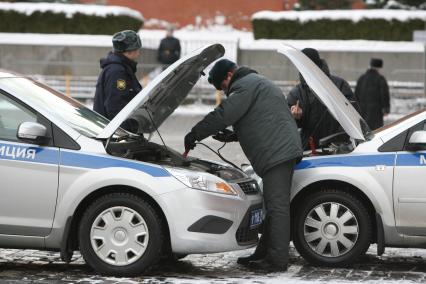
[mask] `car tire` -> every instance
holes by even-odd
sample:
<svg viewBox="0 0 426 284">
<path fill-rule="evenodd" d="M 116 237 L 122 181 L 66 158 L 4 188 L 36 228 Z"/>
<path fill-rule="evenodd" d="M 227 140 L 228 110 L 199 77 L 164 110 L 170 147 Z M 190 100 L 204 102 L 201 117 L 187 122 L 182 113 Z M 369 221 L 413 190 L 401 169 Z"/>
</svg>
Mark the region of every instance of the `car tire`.
<svg viewBox="0 0 426 284">
<path fill-rule="evenodd" d="M 136 276 L 141 274 L 153 265 L 159 261 L 164 239 L 165 239 L 162 226 L 162 220 L 152 206 L 147 202 L 141 198 L 135 195 L 126 193 L 112 193 L 103 196 L 94 201 L 83 214 L 79 228 L 79 244 L 81 253 L 87 264 L 102 274 L 126 277 Z"/>
<path fill-rule="evenodd" d="M 293 238 L 294 244 L 298 252 L 309 262 L 314 265 L 335 266 L 345 266 L 353 262 L 359 257 L 365 253 L 371 243 L 372 235 L 372 223 L 367 209 L 359 199 L 353 195 L 346 192 L 328 189 L 325 189 L 309 195 L 296 205 L 293 227 Z"/>
</svg>

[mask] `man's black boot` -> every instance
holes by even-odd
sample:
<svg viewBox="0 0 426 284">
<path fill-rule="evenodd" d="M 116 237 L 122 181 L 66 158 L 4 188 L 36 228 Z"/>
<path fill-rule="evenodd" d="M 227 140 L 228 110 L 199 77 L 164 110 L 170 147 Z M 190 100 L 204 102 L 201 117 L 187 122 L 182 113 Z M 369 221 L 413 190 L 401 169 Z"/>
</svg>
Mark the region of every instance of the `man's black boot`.
<svg viewBox="0 0 426 284">
<path fill-rule="evenodd" d="M 240 257 L 237 259 L 237 263 L 243 265 L 248 265 L 251 261 L 255 261 L 263 259 L 265 256 L 265 254 L 257 253 L 256 252 L 251 255 L 246 257 Z"/>
<path fill-rule="evenodd" d="M 278 264 L 271 261 L 266 258 L 264 258 L 259 260 L 249 261 L 248 266 L 253 269 L 256 270 L 260 270 L 268 272 L 283 272 L 287 271 L 287 264 Z"/>
</svg>

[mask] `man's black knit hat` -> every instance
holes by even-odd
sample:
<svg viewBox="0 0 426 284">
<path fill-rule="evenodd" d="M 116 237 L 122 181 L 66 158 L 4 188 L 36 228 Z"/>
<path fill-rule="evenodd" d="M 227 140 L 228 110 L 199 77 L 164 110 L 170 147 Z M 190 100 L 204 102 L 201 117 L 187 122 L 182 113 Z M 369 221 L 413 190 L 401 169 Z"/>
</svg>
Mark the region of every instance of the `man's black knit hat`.
<svg viewBox="0 0 426 284">
<path fill-rule="evenodd" d="M 217 90 L 221 90 L 221 86 L 220 86 L 223 80 L 225 79 L 228 72 L 233 70 L 237 65 L 233 62 L 227 59 L 222 59 L 218 61 L 217 61 L 211 70 L 210 69 L 208 80 L 209 83 L 214 85 L 214 86 Z"/>
</svg>

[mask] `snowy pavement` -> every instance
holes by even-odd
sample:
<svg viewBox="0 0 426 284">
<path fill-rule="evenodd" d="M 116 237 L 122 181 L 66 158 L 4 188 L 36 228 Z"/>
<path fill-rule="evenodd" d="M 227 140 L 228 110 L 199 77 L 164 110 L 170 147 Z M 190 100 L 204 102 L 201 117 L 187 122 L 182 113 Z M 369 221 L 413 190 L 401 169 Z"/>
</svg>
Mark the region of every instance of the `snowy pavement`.
<svg viewBox="0 0 426 284">
<path fill-rule="evenodd" d="M 161 263 L 143 276 L 132 278 L 125 278 L 107 277 L 96 274 L 84 262 L 80 255 L 76 254 L 69 265 L 61 261 L 58 253 L 30 250 L 18 250 L 6 249 L 0 250 L 0 283 L 132 283 L 255 283 L 259 284 L 266 283 L 385 283 L 424 283 L 426 279 L 426 251 L 415 249 L 395 249 L 387 248 L 385 254 L 380 257 L 375 255 L 375 246 L 371 246 L 366 256 L 350 267 L 342 268 L 312 267 L 291 247 L 290 254 L 290 264 L 287 272 L 267 274 L 261 271 L 252 271 L 236 263 L 237 257 L 250 254 L 252 250 L 204 255 L 191 255 L 177 262 Z"/>
</svg>

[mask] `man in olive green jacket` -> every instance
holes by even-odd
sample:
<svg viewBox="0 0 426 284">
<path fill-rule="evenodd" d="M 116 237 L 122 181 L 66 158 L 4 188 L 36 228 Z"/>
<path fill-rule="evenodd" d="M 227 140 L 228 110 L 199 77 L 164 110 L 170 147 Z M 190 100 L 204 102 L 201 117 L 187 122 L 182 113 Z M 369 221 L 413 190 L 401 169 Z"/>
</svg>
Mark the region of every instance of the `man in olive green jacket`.
<svg viewBox="0 0 426 284">
<path fill-rule="evenodd" d="M 233 62 L 223 58 L 215 64 L 209 74 L 209 82 L 214 85 L 216 89 L 225 91 L 227 98 L 215 110 L 211 112 L 192 128 L 191 132 L 185 136 L 185 148 L 189 150 L 195 148 L 195 142 L 217 133 L 232 125 L 235 135 L 256 173 L 263 179 L 266 214 L 263 234 L 255 253 L 251 256 L 237 260 L 241 264 L 248 264 L 253 267 L 276 271 L 286 270 L 288 259 L 288 247 L 290 235 L 290 212 L 289 208 L 291 183 L 295 165 L 302 155 L 302 148 L 300 138 L 295 121 L 291 114 L 284 96 L 280 88 L 255 71 L 245 67 L 239 67 Z"/>
</svg>

